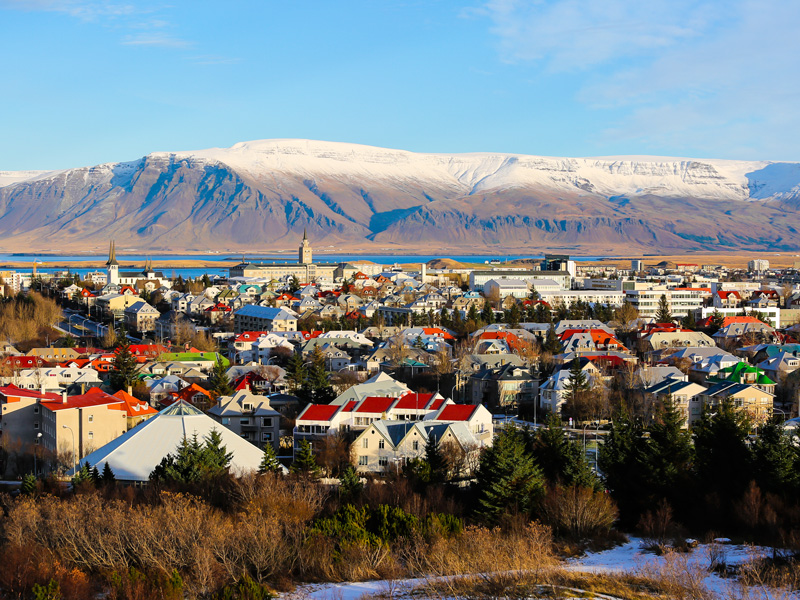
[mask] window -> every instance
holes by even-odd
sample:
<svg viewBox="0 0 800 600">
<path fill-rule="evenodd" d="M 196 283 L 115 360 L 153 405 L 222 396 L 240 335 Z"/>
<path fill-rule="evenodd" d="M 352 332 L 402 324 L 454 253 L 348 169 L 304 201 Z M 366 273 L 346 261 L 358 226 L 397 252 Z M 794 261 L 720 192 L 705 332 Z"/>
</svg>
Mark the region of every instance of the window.
<svg viewBox="0 0 800 600">
<path fill-rule="evenodd" d="M 413 441 L 413 442 L 412 446 L 414 451 L 418 451 L 419 449 L 419 441 Z"/>
<path fill-rule="evenodd" d="M 262 432 L 262 441 L 272 441 L 272 433 L 268 433 L 264 432 L 263 434 Z"/>
<path fill-rule="evenodd" d="M 262 427 L 271 427 L 273 426 L 273 422 L 272 418 L 268 418 L 264 417 L 262 419 Z"/>
<path fill-rule="evenodd" d="M 378 461 L 380 467 L 386 467 L 388 464 L 388 458 L 386 457 L 380 457 Z"/>
<path fill-rule="evenodd" d="M 93 422 L 93 415 L 88 415 L 88 422 Z"/>
<path fill-rule="evenodd" d="M 384 449 L 385 447 L 385 442 L 382 438 L 378 443 L 378 448 L 380 449 Z"/>
<path fill-rule="evenodd" d="M 369 447 L 368 442 L 369 442 L 368 438 L 364 438 L 362 442 L 362 447 L 366 449 L 367 448 Z"/>
<path fill-rule="evenodd" d="M 359 456 L 358 461 L 358 465 L 361 466 L 366 466 L 368 463 L 368 457 L 366 456 Z"/>
<path fill-rule="evenodd" d="M 246 411 L 252 411 L 252 404 L 247 403 L 243 405 L 243 410 Z"/>
<path fill-rule="evenodd" d="M 241 419 L 240 420 L 240 425 L 249 425 L 250 423 L 250 419 L 248 418 L 243 418 Z"/>
<path fill-rule="evenodd" d="M 230 420 L 229 417 L 223 417 L 221 420 L 222 424 L 225 425 L 229 425 Z"/>
<path fill-rule="evenodd" d="M 41 408 L 37 405 L 38 406 L 34 406 L 34 414 L 39 414 L 39 408 Z"/>
<path fill-rule="evenodd" d="M 34 429 L 39 429 L 39 424 L 40 423 L 36 422 L 34 424 Z"/>
<path fill-rule="evenodd" d="M 93 439 L 93 433 L 94 432 L 90 431 L 88 433 L 88 439 Z"/>
</svg>

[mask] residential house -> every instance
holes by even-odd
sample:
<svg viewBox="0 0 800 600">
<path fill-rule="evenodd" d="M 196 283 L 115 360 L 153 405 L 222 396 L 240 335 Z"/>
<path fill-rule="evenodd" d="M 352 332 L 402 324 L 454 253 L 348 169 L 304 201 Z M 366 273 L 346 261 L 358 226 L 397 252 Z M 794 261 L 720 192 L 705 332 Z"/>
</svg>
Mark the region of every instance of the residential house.
<svg viewBox="0 0 800 600">
<path fill-rule="evenodd" d="M 160 312 L 148 303 L 144 301 L 138 301 L 124 309 L 124 317 L 125 323 L 128 329 L 144 333 L 155 330 L 155 322 L 160 316 Z"/>
<path fill-rule="evenodd" d="M 261 447 L 270 444 L 277 453 L 279 449 L 280 435 L 280 413 L 273 409 L 268 398 L 264 396 L 254 394 L 247 389 L 237 390 L 232 396 L 220 396 L 217 400 L 217 404 L 208 410 L 209 416 L 235 433 L 252 443 Z"/>
</svg>

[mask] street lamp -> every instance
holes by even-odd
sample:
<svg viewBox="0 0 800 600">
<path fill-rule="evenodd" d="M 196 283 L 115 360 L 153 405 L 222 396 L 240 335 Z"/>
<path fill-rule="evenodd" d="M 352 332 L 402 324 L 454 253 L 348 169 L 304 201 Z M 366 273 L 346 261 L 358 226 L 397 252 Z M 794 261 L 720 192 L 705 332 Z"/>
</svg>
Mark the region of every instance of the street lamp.
<svg viewBox="0 0 800 600">
<path fill-rule="evenodd" d="M 34 477 L 38 476 L 37 456 L 38 452 L 38 446 L 43 433 L 39 432 L 36 435 L 36 444 L 34 447 Z"/>
<path fill-rule="evenodd" d="M 75 441 L 74 430 L 70 427 L 66 425 L 62 425 L 62 428 L 69 430 L 72 436 L 73 461 L 73 474 L 77 474 L 76 464 L 77 456 L 76 452 Z"/>
</svg>

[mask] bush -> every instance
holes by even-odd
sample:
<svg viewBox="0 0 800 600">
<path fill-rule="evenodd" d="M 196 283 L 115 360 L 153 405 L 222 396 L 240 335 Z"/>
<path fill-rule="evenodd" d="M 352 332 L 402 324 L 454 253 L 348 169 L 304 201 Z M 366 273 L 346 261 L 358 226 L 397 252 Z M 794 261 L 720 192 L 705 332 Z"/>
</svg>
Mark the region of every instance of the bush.
<svg viewBox="0 0 800 600">
<path fill-rule="evenodd" d="M 618 516 L 616 505 L 607 493 L 598 492 L 591 488 L 575 486 L 564 488 L 557 486 L 550 490 L 541 505 L 541 516 L 543 521 L 557 531 L 574 539 L 591 537 L 606 533 L 611 529 Z"/>
</svg>

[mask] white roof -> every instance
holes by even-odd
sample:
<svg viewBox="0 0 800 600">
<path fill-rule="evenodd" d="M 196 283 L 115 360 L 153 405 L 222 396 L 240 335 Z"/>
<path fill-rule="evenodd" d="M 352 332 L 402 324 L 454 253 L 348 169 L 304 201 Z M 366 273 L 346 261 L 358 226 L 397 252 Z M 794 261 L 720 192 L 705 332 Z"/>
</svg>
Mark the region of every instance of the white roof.
<svg viewBox="0 0 800 600">
<path fill-rule="evenodd" d="M 231 470 L 238 474 L 258 469 L 263 457 L 263 451 L 218 423 L 188 403 L 179 401 L 85 457 L 82 462 L 86 462 L 102 471 L 107 461 L 117 480 L 132 481 L 148 481 L 150 474 L 168 453 L 175 453 L 184 437 L 189 438 L 196 434 L 199 440 L 204 440 L 214 428 L 221 434 L 223 444 L 232 455 Z"/>
</svg>

